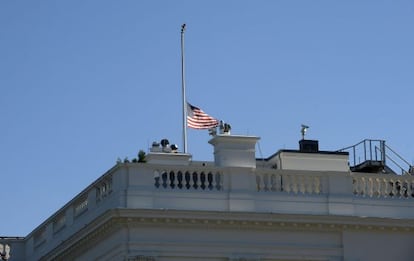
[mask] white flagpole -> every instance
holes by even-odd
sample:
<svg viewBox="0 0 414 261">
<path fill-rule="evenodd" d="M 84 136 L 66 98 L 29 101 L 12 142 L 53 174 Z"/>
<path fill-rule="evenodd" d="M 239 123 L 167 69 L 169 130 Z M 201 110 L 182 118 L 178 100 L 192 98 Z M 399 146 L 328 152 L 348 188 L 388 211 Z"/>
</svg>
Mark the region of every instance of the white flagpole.
<svg viewBox="0 0 414 261">
<path fill-rule="evenodd" d="M 182 125 L 183 131 L 183 147 L 184 153 L 187 153 L 187 110 L 186 91 L 185 78 L 184 49 L 184 33 L 186 28 L 186 24 L 182 24 L 181 29 L 181 58 L 182 88 L 182 99 L 183 113 L 183 127 Z"/>
</svg>

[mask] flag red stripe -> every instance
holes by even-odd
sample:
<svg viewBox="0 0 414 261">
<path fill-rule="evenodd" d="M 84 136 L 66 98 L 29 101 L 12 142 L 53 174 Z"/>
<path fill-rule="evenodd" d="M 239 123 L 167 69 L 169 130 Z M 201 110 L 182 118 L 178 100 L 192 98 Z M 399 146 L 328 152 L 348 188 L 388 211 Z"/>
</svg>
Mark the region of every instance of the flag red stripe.
<svg viewBox="0 0 414 261">
<path fill-rule="evenodd" d="M 188 104 L 187 115 L 187 125 L 189 128 L 198 129 L 207 129 L 218 126 L 219 122 L 218 120 L 211 116 L 207 114 L 199 108 L 194 106 L 190 104 Z"/>
</svg>

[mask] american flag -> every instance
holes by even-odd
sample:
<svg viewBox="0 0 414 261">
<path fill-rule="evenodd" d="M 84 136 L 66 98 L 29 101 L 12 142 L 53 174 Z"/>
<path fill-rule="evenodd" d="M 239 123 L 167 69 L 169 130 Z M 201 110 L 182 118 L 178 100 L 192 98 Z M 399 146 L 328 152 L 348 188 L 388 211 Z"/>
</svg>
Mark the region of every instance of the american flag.
<svg viewBox="0 0 414 261">
<path fill-rule="evenodd" d="M 187 125 L 189 128 L 198 129 L 209 129 L 213 127 L 215 127 L 219 125 L 219 121 L 205 113 L 204 111 L 199 108 L 188 103 L 187 104 Z"/>
</svg>

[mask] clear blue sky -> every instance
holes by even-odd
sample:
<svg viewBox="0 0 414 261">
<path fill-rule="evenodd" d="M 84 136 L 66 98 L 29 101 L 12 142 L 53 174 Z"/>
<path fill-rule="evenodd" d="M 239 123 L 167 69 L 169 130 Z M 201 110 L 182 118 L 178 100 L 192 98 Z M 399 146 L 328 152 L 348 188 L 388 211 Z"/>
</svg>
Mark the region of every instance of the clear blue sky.
<svg viewBox="0 0 414 261">
<path fill-rule="evenodd" d="M 413 119 L 414 55 L 414 1 L 121 1 L 75 0 L 71 1 L 34 1 L 0 0 L 0 167 L 1 205 L 0 236 L 25 236 L 83 189 L 115 164 L 117 158 L 134 158 L 140 149 L 146 150 L 153 141 L 167 138 L 181 147 L 182 141 L 180 42 L 181 23 L 188 23 L 185 38 L 187 99 L 210 114 L 231 124 L 233 134 L 260 135 L 261 156 L 267 157 L 280 149 L 297 149 L 301 123 L 310 125 L 307 138 L 318 139 L 322 150 L 334 150 L 356 143 L 365 138 L 385 139 L 390 146 L 411 162 L 414 161 Z M 212 160 L 212 149 L 207 131 L 189 130 L 189 150 L 195 160 Z"/>
</svg>

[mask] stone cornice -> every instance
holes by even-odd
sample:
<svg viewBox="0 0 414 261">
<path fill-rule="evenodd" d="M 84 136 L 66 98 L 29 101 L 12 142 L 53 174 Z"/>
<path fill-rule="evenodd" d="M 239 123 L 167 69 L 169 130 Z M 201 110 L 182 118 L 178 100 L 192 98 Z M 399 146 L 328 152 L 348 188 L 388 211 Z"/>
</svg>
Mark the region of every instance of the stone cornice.
<svg viewBox="0 0 414 261">
<path fill-rule="evenodd" d="M 120 218 L 119 222 L 126 222 L 130 226 L 136 225 L 155 226 L 191 226 L 204 227 L 222 229 L 241 229 L 272 230 L 307 231 L 332 231 L 355 230 L 366 230 L 370 231 L 374 230 L 391 232 L 395 231 L 404 232 L 414 232 L 414 221 L 406 221 L 387 219 L 378 219 L 358 217 L 342 217 L 298 215 L 265 214 L 247 213 L 212 213 L 200 216 L 189 213 L 173 213 L 176 211 L 163 211 L 160 213 L 151 213 L 152 215 L 148 215 L 149 213 L 144 213 L 138 217 L 128 215 L 123 218 Z"/>
<path fill-rule="evenodd" d="M 102 238 L 122 228 L 144 227 L 184 227 L 226 229 L 257 230 L 311 231 L 330 231 L 334 232 L 351 231 L 381 231 L 389 233 L 397 232 L 414 233 L 414 220 L 401 220 L 385 218 L 370 218 L 362 217 L 340 216 L 302 215 L 267 213 L 233 212 L 195 211 L 162 210 L 125 209 L 114 209 L 107 212 L 76 233 L 53 250 L 48 255 L 41 258 L 40 260 L 67 260 L 75 257 L 86 249 L 94 245 Z"/>
<path fill-rule="evenodd" d="M 187 223 L 190 224 L 202 220 L 209 221 L 220 224 L 231 223 L 255 224 L 255 226 L 266 224 L 270 222 L 275 224 L 280 223 L 301 223 L 318 224 L 331 227 L 331 225 L 338 226 L 342 226 L 348 228 L 355 227 L 359 229 L 363 227 L 395 227 L 397 230 L 403 228 L 403 230 L 410 229 L 414 229 L 414 220 L 403 219 L 381 218 L 329 215 L 314 215 L 292 214 L 265 213 L 251 212 L 235 212 L 213 211 L 154 210 L 120 209 L 115 209 L 116 216 L 121 217 L 135 218 L 141 220 L 152 220 L 151 223 L 163 220 L 176 220 L 183 224 Z"/>
</svg>

